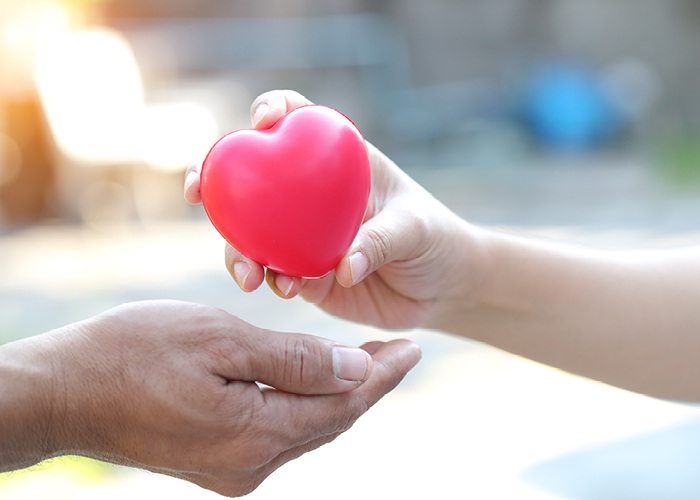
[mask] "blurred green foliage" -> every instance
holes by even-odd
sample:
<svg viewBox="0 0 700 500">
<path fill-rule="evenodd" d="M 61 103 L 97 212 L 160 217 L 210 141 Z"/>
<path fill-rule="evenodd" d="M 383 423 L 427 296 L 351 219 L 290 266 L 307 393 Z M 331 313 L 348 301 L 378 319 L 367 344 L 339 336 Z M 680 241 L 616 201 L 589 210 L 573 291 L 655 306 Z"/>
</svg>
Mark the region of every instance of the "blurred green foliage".
<svg viewBox="0 0 700 500">
<path fill-rule="evenodd" d="M 700 133 L 695 134 L 687 134 L 670 137 L 661 141 L 657 156 L 657 163 L 663 175 L 676 187 L 698 189 L 700 188 Z"/>
</svg>

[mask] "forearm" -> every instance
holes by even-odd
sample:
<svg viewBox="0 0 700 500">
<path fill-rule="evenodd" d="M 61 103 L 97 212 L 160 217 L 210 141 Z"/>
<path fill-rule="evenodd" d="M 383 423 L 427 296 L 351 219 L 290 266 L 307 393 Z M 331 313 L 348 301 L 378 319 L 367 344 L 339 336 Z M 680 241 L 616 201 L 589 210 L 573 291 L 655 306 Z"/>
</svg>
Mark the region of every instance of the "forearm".
<svg viewBox="0 0 700 500">
<path fill-rule="evenodd" d="M 443 316 L 436 324 L 441 329 L 482 341 L 506 350 L 538 361 L 631 390 L 669 399 L 700 401 L 700 249 L 684 249 L 636 252 L 606 252 L 523 238 L 485 230 L 479 238 L 482 247 L 484 275 L 478 286 L 462 299 L 462 306 Z"/>
<path fill-rule="evenodd" d="M 0 471 L 15 470 L 31 466 L 53 455 L 54 451 L 54 427 L 57 408 L 53 407 L 55 390 L 51 364 L 43 347 L 44 338 L 36 337 L 0 346 Z"/>
</svg>

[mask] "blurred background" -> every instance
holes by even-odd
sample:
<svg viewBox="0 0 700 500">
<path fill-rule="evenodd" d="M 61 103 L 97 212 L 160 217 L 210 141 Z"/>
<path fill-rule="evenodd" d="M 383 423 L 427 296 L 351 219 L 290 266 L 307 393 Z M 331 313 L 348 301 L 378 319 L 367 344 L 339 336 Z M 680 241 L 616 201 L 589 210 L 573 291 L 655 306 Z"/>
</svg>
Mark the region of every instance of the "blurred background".
<svg viewBox="0 0 700 500">
<path fill-rule="evenodd" d="M 174 298 L 219 306 L 261 327 L 308 332 L 353 343 L 396 335 L 332 319 L 298 300 L 281 301 L 265 290 L 249 295 L 239 293 L 223 267 L 223 244 L 200 207 L 189 207 L 182 199 L 183 173 L 190 160 L 202 157 L 217 138 L 231 130 L 250 127 L 249 106 L 258 94 L 276 88 L 293 88 L 315 102 L 335 107 L 354 120 L 364 135 L 452 209 L 474 223 L 604 248 L 631 248 L 700 242 L 700 3 L 695 0 L 49 0 L 0 0 L 0 343 L 25 337 L 83 319 L 129 299 Z M 653 400 L 568 375 L 472 342 L 419 331 L 404 333 L 422 344 L 426 358 L 404 383 L 335 443 L 282 468 L 251 496 L 261 498 L 353 498 L 360 494 L 372 498 L 694 499 L 700 497 L 699 461 L 700 414 L 694 406 Z M 67 457 L 25 472 L 0 475 L 0 498 L 207 498 L 216 496 L 175 480 Z"/>
</svg>

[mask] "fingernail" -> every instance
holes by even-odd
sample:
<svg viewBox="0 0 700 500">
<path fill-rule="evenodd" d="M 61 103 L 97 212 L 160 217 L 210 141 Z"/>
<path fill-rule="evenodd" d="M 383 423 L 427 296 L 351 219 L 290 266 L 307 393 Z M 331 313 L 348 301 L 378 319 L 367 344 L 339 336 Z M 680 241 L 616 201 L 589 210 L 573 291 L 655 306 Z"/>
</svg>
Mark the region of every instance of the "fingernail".
<svg viewBox="0 0 700 500">
<path fill-rule="evenodd" d="M 333 346 L 333 365 L 335 376 L 340 379 L 348 381 L 364 381 L 369 373 L 370 361 L 370 355 L 361 349 L 349 347 Z"/>
<path fill-rule="evenodd" d="M 362 253 L 358 251 L 351 255 L 348 259 L 349 266 L 350 270 L 350 275 L 352 284 L 355 284 L 363 275 L 366 271 L 369 264 L 367 259 Z"/>
<path fill-rule="evenodd" d="M 236 281 L 239 285 L 241 289 L 245 289 L 244 288 L 247 278 L 251 271 L 251 267 L 245 262 L 240 261 L 235 263 L 233 269 L 234 273 L 234 277 Z"/>
<path fill-rule="evenodd" d="M 187 193 L 192 185 L 194 183 L 198 176 L 197 172 L 193 171 L 192 171 L 187 174 L 185 181 L 185 193 Z"/>
<path fill-rule="evenodd" d="M 283 294 L 284 296 L 288 296 L 294 284 L 294 279 L 284 275 L 277 275 L 275 282 L 277 287 Z"/>
<path fill-rule="evenodd" d="M 270 107 L 267 103 L 263 102 L 257 106 L 253 114 L 253 123 L 254 127 L 258 125 L 269 111 Z"/>
</svg>

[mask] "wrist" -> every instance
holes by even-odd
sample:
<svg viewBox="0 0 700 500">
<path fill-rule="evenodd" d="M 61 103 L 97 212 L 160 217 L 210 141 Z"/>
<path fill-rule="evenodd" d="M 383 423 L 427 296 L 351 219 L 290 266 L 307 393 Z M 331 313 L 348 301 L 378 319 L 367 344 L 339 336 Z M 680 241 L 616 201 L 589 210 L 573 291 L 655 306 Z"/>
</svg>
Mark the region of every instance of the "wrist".
<svg viewBox="0 0 700 500">
<path fill-rule="evenodd" d="M 55 376 L 49 346 L 50 341 L 42 335 L 0 346 L 0 439 L 2 443 L 0 450 L 0 471 L 15 470 L 28 467 L 46 459 L 60 454 L 57 438 L 61 411 L 57 396 L 57 380 Z"/>
<path fill-rule="evenodd" d="M 471 224 L 454 215 L 454 223 L 446 235 L 445 248 L 449 248 L 453 255 L 442 259 L 446 266 L 445 272 L 449 277 L 442 288 L 435 313 L 425 327 L 452 333 L 464 334 L 463 327 L 468 315 L 478 306 L 484 285 L 488 281 L 494 261 L 493 242 L 493 236 L 490 231 Z"/>
</svg>

